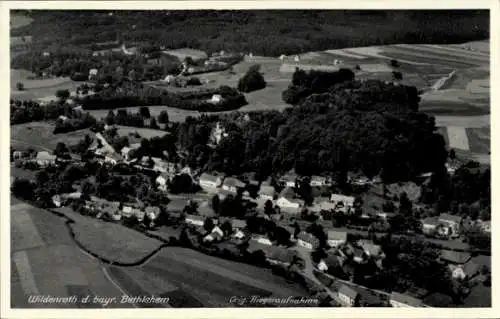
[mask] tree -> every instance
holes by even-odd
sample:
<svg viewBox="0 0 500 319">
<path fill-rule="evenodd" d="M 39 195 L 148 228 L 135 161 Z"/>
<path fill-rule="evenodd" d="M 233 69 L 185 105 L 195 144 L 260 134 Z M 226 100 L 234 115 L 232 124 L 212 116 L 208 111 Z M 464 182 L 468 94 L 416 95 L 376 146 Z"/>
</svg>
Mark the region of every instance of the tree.
<svg viewBox="0 0 500 319">
<path fill-rule="evenodd" d="M 151 117 L 149 108 L 145 106 L 141 106 L 139 111 L 141 116 L 141 117 L 145 118 L 149 118 Z"/>
<path fill-rule="evenodd" d="M 399 68 L 400 64 L 398 60 L 394 59 L 391 59 L 390 64 L 391 66 L 395 68 Z"/>
<path fill-rule="evenodd" d="M 266 215 L 270 215 L 274 214 L 273 204 L 271 200 L 267 200 L 265 203 L 264 212 Z"/>
<path fill-rule="evenodd" d="M 12 185 L 12 191 L 13 195 L 19 198 L 21 198 L 29 200 L 33 199 L 34 193 L 34 186 L 32 182 L 31 184 L 31 181 L 27 179 L 23 179 L 15 178 Z"/>
<path fill-rule="evenodd" d="M 66 90 L 57 90 L 56 93 L 56 97 L 63 101 L 67 100 L 70 96 L 70 94 L 69 90 L 65 89 Z"/>
<path fill-rule="evenodd" d="M 211 232 L 215 226 L 213 220 L 210 218 L 206 218 L 204 222 L 203 227 L 207 232 Z"/>
<path fill-rule="evenodd" d="M 168 113 L 167 111 L 161 111 L 158 117 L 158 122 L 164 124 L 162 123 L 167 123 L 169 122 L 169 118 Z"/>
<path fill-rule="evenodd" d="M 393 71 L 392 73 L 393 75 L 393 79 L 399 81 L 403 79 L 403 76 L 401 72 L 397 71 Z"/>
<path fill-rule="evenodd" d="M 260 65 L 252 65 L 246 73 L 238 82 L 238 90 L 242 92 L 250 92 L 265 88 L 267 84 L 263 76 L 260 72 Z"/>
<path fill-rule="evenodd" d="M 17 82 L 16 85 L 16 89 L 19 91 L 23 91 L 24 89 L 25 88 L 23 83 L 21 82 Z"/>
<path fill-rule="evenodd" d="M 105 119 L 105 123 L 108 125 L 112 125 L 116 124 L 115 121 L 115 115 L 113 111 L 114 110 L 109 110 L 107 115 Z"/>
<path fill-rule="evenodd" d="M 232 234 L 233 230 L 231 222 L 228 220 L 226 220 L 221 226 L 221 230 L 224 232 L 225 236 L 228 236 Z"/>
<path fill-rule="evenodd" d="M 152 116 L 150 123 L 150 128 L 153 129 L 158 129 L 159 127 L 155 118 L 153 117 Z"/>
<path fill-rule="evenodd" d="M 69 150 L 63 142 L 59 142 L 56 146 L 56 147 L 53 153 L 58 157 L 63 158 L 70 158 L 69 151 Z"/>
<path fill-rule="evenodd" d="M 456 158 L 456 153 L 454 149 L 451 149 L 449 152 L 449 157 L 451 160 L 455 160 Z"/>
<path fill-rule="evenodd" d="M 219 212 L 220 203 L 220 199 L 218 195 L 216 193 L 212 198 L 211 202 L 212 206 L 212 208 L 216 214 L 217 213 Z"/>
</svg>

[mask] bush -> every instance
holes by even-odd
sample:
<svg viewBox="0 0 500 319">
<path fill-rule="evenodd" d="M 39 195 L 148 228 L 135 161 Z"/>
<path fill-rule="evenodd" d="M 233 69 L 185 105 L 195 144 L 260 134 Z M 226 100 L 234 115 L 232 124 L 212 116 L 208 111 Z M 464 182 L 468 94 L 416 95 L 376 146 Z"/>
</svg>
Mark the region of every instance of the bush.
<svg viewBox="0 0 500 319">
<path fill-rule="evenodd" d="M 23 91 L 24 89 L 24 84 L 21 82 L 17 82 L 16 85 L 16 89 L 19 91 Z"/>
<path fill-rule="evenodd" d="M 246 74 L 239 80 L 238 85 L 238 90 L 242 92 L 246 92 L 246 93 L 262 89 L 266 87 L 266 83 L 263 76 L 260 72 L 260 65 L 255 65 L 250 67 Z"/>
</svg>

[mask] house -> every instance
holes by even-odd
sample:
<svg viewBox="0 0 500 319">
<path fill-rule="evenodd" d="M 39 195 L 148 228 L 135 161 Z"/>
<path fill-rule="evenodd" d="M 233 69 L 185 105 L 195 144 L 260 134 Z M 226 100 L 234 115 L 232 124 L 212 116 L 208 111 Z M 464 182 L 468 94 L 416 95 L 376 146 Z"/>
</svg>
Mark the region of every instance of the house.
<svg viewBox="0 0 500 319">
<path fill-rule="evenodd" d="M 362 263 L 365 261 L 368 256 L 365 250 L 359 247 L 352 247 L 352 252 L 353 260 L 358 263 Z"/>
<path fill-rule="evenodd" d="M 310 182 L 310 186 L 315 187 L 320 187 L 328 185 L 328 183 L 326 178 L 321 176 L 312 176 Z"/>
<path fill-rule="evenodd" d="M 311 234 L 303 231 L 301 231 L 297 236 L 297 243 L 298 245 L 308 249 L 314 249 L 318 248 L 320 243 L 318 238 Z"/>
<path fill-rule="evenodd" d="M 289 187 L 294 188 L 296 185 L 297 178 L 298 178 L 296 174 L 292 172 L 289 172 L 281 177 L 279 180 L 280 184 L 281 183 L 287 188 Z"/>
<path fill-rule="evenodd" d="M 260 235 L 256 235 L 258 236 L 254 236 L 249 240 L 263 245 L 266 245 L 271 246 L 272 244 L 272 243 L 268 237 Z"/>
<path fill-rule="evenodd" d="M 214 94 L 210 100 L 208 101 L 211 103 L 217 104 L 222 102 L 223 101 L 223 97 L 219 94 Z"/>
<path fill-rule="evenodd" d="M 328 271 L 328 267 L 325 261 L 324 260 L 320 260 L 320 261 L 317 266 L 318 269 L 323 272 L 327 272 Z"/>
<path fill-rule="evenodd" d="M 35 160 L 38 165 L 42 167 L 46 167 L 55 164 L 57 156 L 49 154 L 47 151 L 42 151 L 37 153 Z"/>
<path fill-rule="evenodd" d="M 258 197 L 259 199 L 264 201 L 271 200 L 271 201 L 274 200 L 274 195 L 275 197 L 276 192 L 273 186 L 267 185 L 261 185 L 261 186 L 258 193 Z"/>
<path fill-rule="evenodd" d="M 204 224 L 204 218 L 200 216 L 187 214 L 185 218 L 185 222 L 192 225 L 202 227 Z"/>
<path fill-rule="evenodd" d="M 212 230 L 211 234 L 212 232 L 212 234 L 216 234 L 217 236 L 224 237 L 224 232 L 217 226 L 215 226 Z"/>
<path fill-rule="evenodd" d="M 290 265 L 297 257 L 297 252 L 294 251 L 283 247 L 273 246 L 271 246 L 267 257 L 269 261 L 275 263 L 285 265 Z"/>
<path fill-rule="evenodd" d="M 150 220 L 154 220 L 158 218 L 161 212 L 160 208 L 155 206 L 149 206 L 145 208 L 145 214 Z"/>
<path fill-rule="evenodd" d="M 130 159 L 130 153 L 132 150 L 132 148 L 126 146 L 122 148 L 120 152 L 121 156 L 127 161 L 131 160 Z"/>
<path fill-rule="evenodd" d="M 444 213 L 439 216 L 438 220 L 442 223 L 451 228 L 452 232 L 452 236 L 458 236 L 459 229 L 462 218 L 459 216 Z"/>
<path fill-rule="evenodd" d="M 331 201 L 337 205 L 335 210 L 337 210 L 344 213 L 349 213 L 352 209 L 354 204 L 355 198 L 351 196 L 348 196 L 340 194 L 332 194 L 330 198 Z"/>
<path fill-rule="evenodd" d="M 381 246 L 375 244 L 370 240 L 359 240 L 358 242 L 360 246 L 368 256 L 375 257 L 381 256 L 383 254 Z"/>
<path fill-rule="evenodd" d="M 169 176 L 166 174 L 160 174 L 156 179 L 155 181 L 158 186 L 158 189 L 162 191 L 167 191 L 168 182 L 169 180 Z"/>
<path fill-rule="evenodd" d="M 257 241 L 252 238 L 248 242 L 248 246 L 247 250 L 249 253 L 253 253 L 260 250 L 261 251 L 267 256 L 265 257 L 269 256 L 271 250 L 273 246 L 267 244 L 261 243 Z"/>
<path fill-rule="evenodd" d="M 406 294 L 404 294 L 396 292 L 392 292 L 390 296 L 390 303 L 392 307 L 423 307 L 424 305 L 422 301 L 422 300 L 413 297 Z"/>
<path fill-rule="evenodd" d="M 347 241 L 347 232 L 343 231 L 328 231 L 327 236 L 327 242 L 330 247 L 337 247 Z"/>
<path fill-rule="evenodd" d="M 233 219 L 232 218 L 231 223 L 233 230 L 234 231 L 240 230 L 245 228 L 246 226 L 246 222 L 245 220 L 237 219 Z"/>
<path fill-rule="evenodd" d="M 428 217 L 426 218 L 421 220 L 422 226 L 422 232 L 427 235 L 429 235 L 433 234 L 437 232 L 438 228 L 441 224 L 438 220 L 438 218 L 436 217 Z"/>
<path fill-rule="evenodd" d="M 122 160 L 121 156 L 115 153 L 110 153 L 112 154 L 105 155 L 104 158 L 104 162 L 107 163 L 114 165 L 115 165 Z"/>
<path fill-rule="evenodd" d="M 242 240 L 248 237 L 249 233 L 248 232 L 243 230 L 244 229 L 237 229 L 231 236 L 232 238 L 236 240 Z"/>
<path fill-rule="evenodd" d="M 95 69 L 90 69 L 89 72 L 88 79 L 91 80 L 96 79 L 98 74 L 98 70 L 94 68 Z"/>
<path fill-rule="evenodd" d="M 352 307 L 356 305 L 358 303 L 359 299 L 359 295 L 355 290 L 350 287 L 346 285 L 342 285 L 339 289 L 338 292 L 338 296 L 344 306 Z"/>
<path fill-rule="evenodd" d="M 133 207 L 128 205 L 123 205 L 122 210 L 122 216 L 125 218 L 130 218 L 133 214 Z"/>
<path fill-rule="evenodd" d="M 202 189 L 206 191 L 213 191 L 220 185 L 221 181 L 220 177 L 215 176 L 205 173 L 203 173 L 199 178 L 199 184 Z"/>
<path fill-rule="evenodd" d="M 291 187 L 286 187 L 280 194 L 276 203 L 280 208 L 285 210 L 295 212 L 296 214 L 300 208 L 304 206 L 304 201 L 299 199 L 294 198 L 296 195 L 294 191 Z"/>
<path fill-rule="evenodd" d="M 469 260 L 469 261 L 462 265 L 455 265 L 451 264 L 450 263 L 449 268 L 451 272 L 452 278 L 459 279 L 468 279 L 472 278 L 478 274 L 479 272 L 480 266 L 473 262 L 474 261 Z"/>
<path fill-rule="evenodd" d="M 489 221 L 477 220 L 478 224 L 484 232 L 489 233 L 491 233 L 491 221 Z"/>
<path fill-rule="evenodd" d="M 228 177 L 229 178 L 225 178 L 222 184 L 222 189 L 229 192 L 236 194 L 237 193 L 239 189 L 241 189 L 245 187 L 245 184 L 236 178 Z"/>
<path fill-rule="evenodd" d="M 204 237 L 203 240 L 205 242 L 218 242 L 222 240 L 223 238 L 223 236 L 218 232 L 212 232 Z"/>
<path fill-rule="evenodd" d="M 337 204 L 329 201 L 327 200 L 316 200 L 313 205 L 312 207 L 309 207 L 309 211 L 316 213 L 326 212 L 333 211 L 337 208 Z"/>
</svg>

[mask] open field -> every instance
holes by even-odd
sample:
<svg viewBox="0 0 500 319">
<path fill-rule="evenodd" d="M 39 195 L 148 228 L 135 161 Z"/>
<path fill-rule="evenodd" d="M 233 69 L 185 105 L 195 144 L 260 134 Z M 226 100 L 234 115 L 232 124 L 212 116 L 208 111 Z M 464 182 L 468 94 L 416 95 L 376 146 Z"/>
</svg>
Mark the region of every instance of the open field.
<svg viewBox="0 0 500 319">
<path fill-rule="evenodd" d="M 109 282 L 101 269 L 101 264 L 78 249 L 71 238 L 62 218 L 56 216 L 45 210 L 37 208 L 11 197 L 11 307 L 16 308 L 69 308 L 80 307 L 80 304 L 66 303 L 48 304 L 27 302 L 27 296 L 34 294 L 49 295 L 62 297 L 76 295 L 85 296 L 120 297 L 121 293 L 119 289 Z M 100 304 L 91 304 L 90 307 L 101 308 Z M 115 303 L 108 307 L 118 307 Z M 124 308 L 132 305 L 119 305 Z"/>
<path fill-rule="evenodd" d="M 68 207 L 56 209 L 76 221 L 70 225 L 75 234 L 75 239 L 84 247 L 88 250 L 104 258 L 114 261 L 125 263 L 131 263 L 136 262 L 160 247 L 164 243 L 148 237 L 137 231 L 115 223 L 109 222 L 104 222 L 95 218 L 84 216 L 74 212 Z"/>
<path fill-rule="evenodd" d="M 73 81 L 67 77 L 43 79 L 29 79 L 33 74 L 26 70 L 20 70 L 10 69 L 11 93 L 12 98 L 23 99 L 46 99 L 51 96 L 54 100 L 56 91 L 66 89 L 72 91 L 81 84 Z M 19 82 L 23 83 L 25 89 L 22 91 L 18 91 L 15 84 Z"/>
<path fill-rule="evenodd" d="M 254 295 L 267 296 L 304 296 L 308 293 L 295 284 L 289 284 L 283 279 L 272 274 L 270 270 L 217 258 L 184 248 L 172 247 L 167 247 L 141 267 L 123 269 L 117 278 L 116 273 L 111 274 L 119 282 L 134 280 L 135 284 L 129 282 L 123 286 L 139 287 L 150 294 L 170 296 L 172 306 L 198 306 L 201 300 L 204 307 L 231 306 L 228 299 L 232 296 L 250 296 Z M 182 294 L 176 294 L 179 290 Z"/>
<path fill-rule="evenodd" d="M 117 126 L 118 129 L 117 134 L 121 136 L 129 136 L 129 134 L 133 133 L 137 133 L 142 137 L 140 138 L 145 138 L 150 139 L 154 137 L 159 137 L 163 136 L 168 133 L 166 132 L 158 129 L 140 128 L 124 126 Z"/>
<path fill-rule="evenodd" d="M 94 133 L 88 129 L 80 130 L 72 132 L 59 134 L 52 134 L 54 127 L 52 124 L 44 122 L 31 122 L 27 123 L 12 125 L 10 126 L 11 146 L 12 147 L 18 146 L 23 147 L 29 146 L 40 150 L 53 151 L 59 142 L 63 142 L 68 146 L 75 145 L 88 134 L 92 137 L 94 137 Z"/>
</svg>

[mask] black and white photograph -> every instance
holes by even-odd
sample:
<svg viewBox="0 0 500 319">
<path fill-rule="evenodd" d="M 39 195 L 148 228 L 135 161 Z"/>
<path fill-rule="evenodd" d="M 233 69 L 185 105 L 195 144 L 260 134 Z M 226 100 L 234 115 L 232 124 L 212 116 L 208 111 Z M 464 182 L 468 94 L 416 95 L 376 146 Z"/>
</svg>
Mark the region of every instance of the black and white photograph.
<svg viewBox="0 0 500 319">
<path fill-rule="evenodd" d="M 9 305 L 10 309 L 257 308 L 492 308 L 492 225 L 490 95 L 490 9 L 210 9 L 204 9 L 56 9 L 9 9 L 9 68 L 4 77 L 10 74 L 10 167 L 2 165 L 4 172 L 10 171 L 10 186 L 2 214 L 9 215 L 10 243 Z"/>
</svg>

